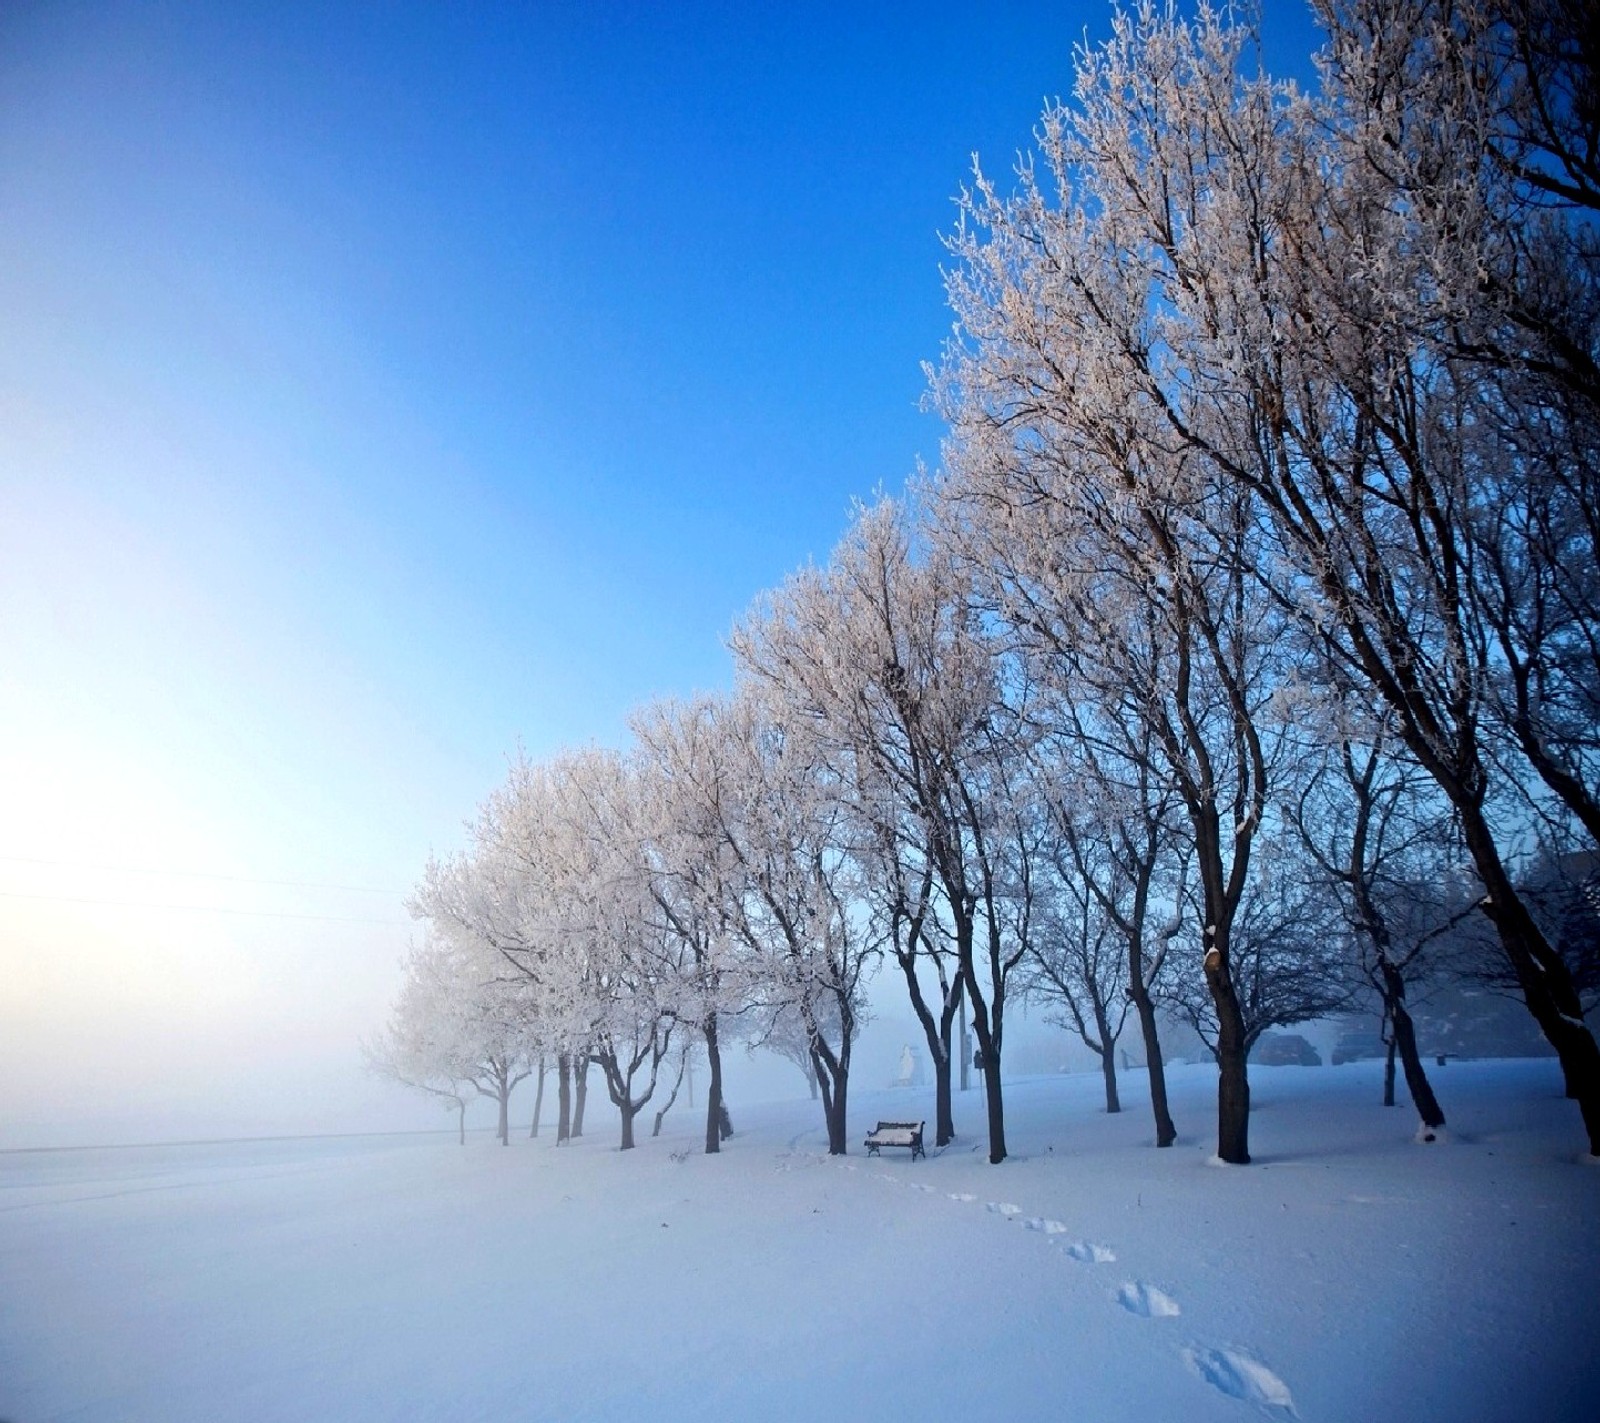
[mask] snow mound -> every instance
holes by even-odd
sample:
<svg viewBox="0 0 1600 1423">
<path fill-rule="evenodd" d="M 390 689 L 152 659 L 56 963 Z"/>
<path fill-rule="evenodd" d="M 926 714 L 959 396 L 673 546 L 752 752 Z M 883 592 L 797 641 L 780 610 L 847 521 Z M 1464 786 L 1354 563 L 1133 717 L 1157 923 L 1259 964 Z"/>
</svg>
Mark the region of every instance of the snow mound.
<svg viewBox="0 0 1600 1423">
<path fill-rule="evenodd" d="M 1124 1309 L 1131 1313 L 1144 1318 L 1176 1317 L 1181 1313 L 1178 1303 L 1163 1291 L 1145 1282 L 1124 1282 L 1115 1296 Z"/>
<path fill-rule="evenodd" d="M 1206 1382 L 1228 1397 L 1255 1404 L 1285 1416 L 1295 1416 L 1292 1397 L 1286 1384 L 1261 1362 L 1242 1350 L 1192 1346 L 1182 1351 L 1185 1362 Z"/>
<path fill-rule="evenodd" d="M 1088 1263 L 1114 1263 L 1117 1257 L 1112 1250 L 1102 1245 L 1079 1241 L 1065 1245 L 1066 1253 L 1076 1260 Z"/>
</svg>

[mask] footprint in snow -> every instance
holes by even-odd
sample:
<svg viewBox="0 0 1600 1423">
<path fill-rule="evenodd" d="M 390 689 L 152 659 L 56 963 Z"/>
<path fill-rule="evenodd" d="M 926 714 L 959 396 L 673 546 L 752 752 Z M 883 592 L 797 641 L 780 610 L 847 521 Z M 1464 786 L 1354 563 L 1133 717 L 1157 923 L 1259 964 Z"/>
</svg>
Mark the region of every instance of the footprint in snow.
<svg viewBox="0 0 1600 1423">
<path fill-rule="evenodd" d="M 990 1213 L 994 1213 L 1010 1219 L 1020 1214 L 1021 1208 L 1013 1203 L 1005 1203 L 987 1202 L 986 1208 Z"/>
<path fill-rule="evenodd" d="M 1282 1416 L 1295 1417 L 1292 1395 L 1284 1382 L 1261 1362 L 1242 1350 L 1227 1348 L 1211 1348 L 1194 1345 L 1180 1351 L 1187 1365 L 1206 1382 L 1228 1397 L 1258 1405 Z"/>
<path fill-rule="evenodd" d="M 1123 1308 L 1135 1315 L 1146 1318 L 1174 1317 L 1181 1313 L 1178 1303 L 1160 1289 L 1143 1281 L 1123 1283 L 1117 1292 L 1116 1298 Z"/>
<path fill-rule="evenodd" d="M 1114 1252 L 1108 1248 L 1097 1244 L 1079 1241 L 1070 1243 L 1065 1247 L 1066 1253 L 1074 1259 L 1088 1263 L 1113 1263 L 1116 1259 Z"/>
<path fill-rule="evenodd" d="M 1067 1229 L 1064 1223 L 1057 1220 L 1036 1217 L 1030 1218 L 1024 1222 L 1025 1228 L 1043 1233 L 1049 1236 L 1065 1233 Z"/>
<path fill-rule="evenodd" d="M 971 1202 L 976 1200 L 976 1196 L 972 1193 L 960 1192 L 949 1193 L 949 1199 L 961 1202 Z"/>
<path fill-rule="evenodd" d="M 931 1186 L 923 1183 L 911 1183 L 911 1189 L 924 1193 L 932 1193 L 935 1189 Z"/>
</svg>

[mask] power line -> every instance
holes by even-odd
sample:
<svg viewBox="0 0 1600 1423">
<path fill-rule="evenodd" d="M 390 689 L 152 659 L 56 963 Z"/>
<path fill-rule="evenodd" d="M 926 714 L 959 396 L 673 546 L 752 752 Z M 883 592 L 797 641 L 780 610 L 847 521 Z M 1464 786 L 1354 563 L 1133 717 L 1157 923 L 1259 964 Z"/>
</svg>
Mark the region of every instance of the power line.
<svg viewBox="0 0 1600 1423">
<path fill-rule="evenodd" d="M 315 882 L 230 875 L 193 870 L 109 865 L 48 858 L 8 855 L 0 855 L 0 862 L 45 866 L 103 873 L 165 876 L 280 887 L 307 888 L 403 897 L 402 892 L 391 889 L 324 882 Z"/>
<path fill-rule="evenodd" d="M 184 912 L 224 914 L 237 916 L 323 922 L 379 925 L 389 927 L 411 927 L 407 922 L 367 917 L 326 915 L 215 906 L 30 893 L 0 890 L 0 898 L 106 907 Z"/>
</svg>

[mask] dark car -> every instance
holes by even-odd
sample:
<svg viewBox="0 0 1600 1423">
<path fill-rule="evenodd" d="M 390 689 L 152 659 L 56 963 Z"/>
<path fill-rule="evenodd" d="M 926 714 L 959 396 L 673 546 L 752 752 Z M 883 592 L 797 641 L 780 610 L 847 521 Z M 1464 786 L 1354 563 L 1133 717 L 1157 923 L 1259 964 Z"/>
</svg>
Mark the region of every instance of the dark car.
<svg viewBox="0 0 1600 1423">
<path fill-rule="evenodd" d="M 1331 1061 L 1334 1065 L 1363 1060 L 1380 1059 L 1386 1056 L 1387 1046 L 1380 1033 L 1369 1029 L 1348 1028 L 1341 1031 L 1334 1045 Z"/>
<path fill-rule="evenodd" d="M 1298 1034 L 1276 1033 L 1266 1033 L 1258 1040 L 1251 1054 L 1251 1060 L 1260 1065 L 1273 1066 L 1286 1065 L 1319 1066 L 1323 1064 L 1320 1055 L 1306 1038 Z"/>
</svg>

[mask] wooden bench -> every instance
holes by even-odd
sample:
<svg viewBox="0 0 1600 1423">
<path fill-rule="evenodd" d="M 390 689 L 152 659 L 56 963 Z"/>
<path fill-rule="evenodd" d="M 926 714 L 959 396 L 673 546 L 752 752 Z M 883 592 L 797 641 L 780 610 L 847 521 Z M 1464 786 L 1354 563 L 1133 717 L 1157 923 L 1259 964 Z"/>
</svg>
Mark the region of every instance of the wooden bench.
<svg viewBox="0 0 1600 1423">
<path fill-rule="evenodd" d="M 864 1140 L 870 1157 L 880 1154 L 880 1148 L 887 1146 L 909 1147 L 913 1161 L 919 1156 L 925 1156 L 923 1141 L 924 1122 L 880 1121 Z"/>
</svg>

